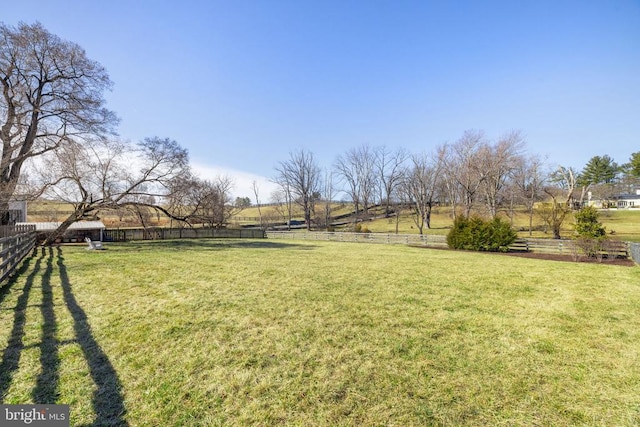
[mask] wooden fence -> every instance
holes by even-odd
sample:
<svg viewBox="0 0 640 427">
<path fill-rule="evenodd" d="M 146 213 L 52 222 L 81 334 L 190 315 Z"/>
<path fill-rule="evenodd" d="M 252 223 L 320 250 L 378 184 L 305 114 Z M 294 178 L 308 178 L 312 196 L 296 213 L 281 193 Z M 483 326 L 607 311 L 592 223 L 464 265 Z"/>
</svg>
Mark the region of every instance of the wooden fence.
<svg viewBox="0 0 640 427">
<path fill-rule="evenodd" d="M 255 229 L 225 229 L 203 228 L 148 228 L 130 229 L 105 229 L 103 232 L 103 240 L 109 242 L 118 242 L 136 240 L 160 240 L 190 238 L 264 238 L 265 234 L 263 230 Z"/>
<path fill-rule="evenodd" d="M 318 240 L 367 243 L 396 244 L 420 245 L 428 247 L 447 247 L 446 236 L 440 235 L 394 234 L 370 233 L 328 232 L 282 231 L 266 231 L 266 238 L 300 240 Z M 508 248 L 513 251 L 524 251 L 550 254 L 577 255 L 581 250 L 574 240 L 532 239 L 519 239 Z M 610 240 L 602 250 L 609 257 L 615 257 L 628 258 L 630 254 L 630 246 L 628 242 Z"/>
<path fill-rule="evenodd" d="M 519 239 L 510 246 L 510 250 L 515 251 L 537 252 L 550 254 L 577 255 L 582 253 L 585 249 L 595 251 L 608 258 L 629 258 L 630 254 L 630 246 L 628 242 L 613 240 L 606 240 L 596 247 L 595 246 L 590 249 L 580 245 L 580 242 L 573 240 L 535 239 Z"/>
<path fill-rule="evenodd" d="M 397 234 L 338 232 L 317 232 L 295 231 L 266 231 L 266 238 L 280 239 L 303 240 L 317 240 L 366 243 L 396 244 L 421 245 L 431 247 L 447 247 L 446 240 L 446 236 L 440 235 Z"/>
<path fill-rule="evenodd" d="M 35 226 L 29 226 L 23 230 L 23 228 L 16 230 L 15 234 L 5 237 L 0 238 L 0 283 L 3 283 L 14 271 L 17 266 L 22 260 L 35 246 L 36 237 Z"/>
<path fill-rule="evenodd" d="M 20 225 L 12 225 L 0 226 L 0 238 L 10 237 L 27 232 L 35 231 L 36 226 L 32 224 L 22 224 Z"/>
</svg>

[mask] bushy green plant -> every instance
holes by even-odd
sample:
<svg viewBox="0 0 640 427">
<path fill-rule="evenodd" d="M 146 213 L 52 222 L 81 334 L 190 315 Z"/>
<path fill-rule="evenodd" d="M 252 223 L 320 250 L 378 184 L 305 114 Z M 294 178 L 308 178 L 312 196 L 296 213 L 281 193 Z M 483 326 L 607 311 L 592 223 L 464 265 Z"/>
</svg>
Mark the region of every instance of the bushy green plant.
<svg viewBox="0 0 640 427">
<path fill-rule="evenodd" d="M 517 234 L 508 223 L 498 218 L 487 221 L 477 216 L 469 217 L 460 216 L 456 218 L 453 226 L 447 236 L 447 243 L 450 248 L 467 250 L 500 252 L 506 252 L 509 246 L 515 241 Z"/>
<path fill-rule="evenodd" d="M 600 261 L 603 256 L 604 242 L 607 238 L 605 228 L 599 220 L 599 213 L 594 207 L 590 206 L 581 209 L 574 214 L 575 224 L 574 224 L 576 235 L 576 245 L 583 250 L 586 255 L 590 257 L 598 257 Z"/>
<path fill-rule="evenodd" d="M 488 223 L 489 239 L 488 238 L 489 248 L 487 250 L 507 252 L 508 248 L 517 238 L 517 233 L 508 222 L 499 218 L 495 218 Z"/>
<path fill-rule="evenodd" d="M 481 219 L 474 217 L 458 216 L 455 220 L 452 228 L 447 236 L 447 243 L 450 248 L 457 249 L 476 250 L 474 249 L 477 245 L 476 243 L 479 233 L 478 223 Z"/>
<path fill-rule="evenodd" d="M 579 238 L 602 239 L 606 237 L 606 232 L 605 228 L 599 220 L 599 213 L 594 207 L 590 206 L 581 209 L 574 214 L 575 224 L 575 231 Z"/>
</svg>

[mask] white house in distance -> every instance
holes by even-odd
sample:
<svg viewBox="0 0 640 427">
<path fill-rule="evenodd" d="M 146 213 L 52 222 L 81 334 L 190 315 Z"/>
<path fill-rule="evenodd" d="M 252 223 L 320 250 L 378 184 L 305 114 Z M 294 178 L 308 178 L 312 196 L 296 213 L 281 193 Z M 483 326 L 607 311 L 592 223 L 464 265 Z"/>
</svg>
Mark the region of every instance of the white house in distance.
<svg viewBox="0 0 640 427">
<path fill-rule="evenodd" d="M 620 209 L 634 209 L 632 208 L 640 209 L 640 189 L 637 189 L 635 194 L 622 194 L 616 197 L 617 203 L 617 208 Z"/>
<path fill-rule="evenodd" d="M 605 200 L 594 198 L 591 192 L 588 192 L 586 206 L 592 206 L 598 209 L 608 208 L 627 209 L 640 209 L 640 189 L 637 189 L 635 193 L 621 194 L 615 196 L 611 199 Z"/>
</svg>

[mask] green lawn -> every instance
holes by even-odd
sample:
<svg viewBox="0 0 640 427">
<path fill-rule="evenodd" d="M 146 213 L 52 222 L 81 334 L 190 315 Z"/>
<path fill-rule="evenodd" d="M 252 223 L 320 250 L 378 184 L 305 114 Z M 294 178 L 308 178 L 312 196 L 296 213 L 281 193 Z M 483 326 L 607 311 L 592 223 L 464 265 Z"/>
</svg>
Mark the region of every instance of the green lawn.
<svg viewBox="0 0 640 427">
<path fill-rule="evenodd" d="M 626 241 L 640 242 L 640 210 L 604 210 L 599 212 L 599 220 L 605 226 L 610 238 Z M 436 234 L 447 235 L 452 225 L 452 220 L 450 216 L 450 208 L 444 207 L 438 207 L 433 209 L 432 218 L 432 228 L 423 230 L 425 234 Z M 371 232 L 395 233 L 396 227 L 396 218 L 382 218 L 363 223 Z M 516 211 L 513 220 L 513 225 L 519 236 L 524 238 L 529 237 L 528 227 L 529 223 L 529 215 L 521 209 Z M 419 232 L 415 224 L 411 215 L 404 211 L 398 225 L 398 232 L 402 234 L 414 234 Z M 540 217 L 535 215 L 533 221 L 534 230 L 532 237 L 537 238 L 552 238 L 552 231 L 543 232 L 544 226 Z M 571 238 L 574 234 L 574 219 L 570 214 L 564 222 L 561 234 L 563 238 Z M 501 213 L 504 218 L 511 221 L 507 214 Z"/>
<path fill-rule="evenodd" d="M 600 211 L 600 220 L 606 228 L 609 233 L 614 232 L 611 236 L 620 240 L 640 242 L 640 210 L 624 210 L 620 210 Z"/>
<path fill-rule="evenodd" d="M 0 393 L 4 403 L 70 403 L 73 425 L 190 426 L 219 425 L 271 425 L 326 426 L 411 425 L 530 426 L 588 425 L 629 426 L 640 425 L 640 267 L 543 261 L 505 256 L 394 246 L 323 242 L 286 242 L 263 240 L 198 240 L 113 244 L 105 251 L 86 251 L 83 246 L 47 249 L 28 259 L 18 278 L 0 292 Z"/>
</svg>

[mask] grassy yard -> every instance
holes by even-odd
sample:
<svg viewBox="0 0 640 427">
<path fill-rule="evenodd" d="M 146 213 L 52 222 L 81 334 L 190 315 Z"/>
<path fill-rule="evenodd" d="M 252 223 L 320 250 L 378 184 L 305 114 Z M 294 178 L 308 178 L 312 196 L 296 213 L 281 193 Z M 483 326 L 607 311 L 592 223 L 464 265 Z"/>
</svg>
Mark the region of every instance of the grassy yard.
<svg viewBox="0 0 640 427">
<path fill-rule="evenodd" d="M 618 239 L 628 241 L 640 242 L 640 210 L 612 210 L 608 211 L 600 211 L 600 220 L 606 228 L 607 232 L 615 232 L 612 236 Z"/>
<path fill-rule="evenodd" d="M 355 426 L 371 425 L 410 426 L 416 425 L 521 426 L 592 425 L 636 426 L 640 424 L 640 267 L 543 261 L 498 255 L 467 253 L 406 247 L 325 242 L 285 242 L 262 240 L 202 240 L 113 244 L 105 251 L 86 251 L 83 246 L 41 250 L 26 262 L 19 277 L 0 292 L 0 394 L 4 403 L 70 403 L 73 425 L 189 426 L 244 425 Z"/>
<path fill-rule="evenodd" d="M 612 210 L 599 212 L 599 219 L 610 234 L 610 238 L 626 241 L 640 242 L 640 210 Z M 425 229 L 425 234 L 438 234 L 447 235 L 452 225 L 452 220 L 450 216 L 450 208 L 438 207 L 433 209 L 432 220 L 432 229 Z M 364 223 L 371 232 L 394 233 L 396 229 L 396 219 L 391 217 L 386 219 L 378 219 Z M 526 212 L 519 210 L 514 213 L 513 225 L 519 236 L 524 238 L 528 237 L 529 216 Z M 416 234 L 418 230 L 412 218 L 408 213 L 404 213 L 400 218 L 397 231 L 402 234 Z M 534 231 L 532 237 L 537 238 L 552 238 L 551 230 L 546 233 L 542 232 L 543 222 L 537 214 L 533 220 Z M 574 220 L 571 214 L 564 222 L 561 234 L 563 238 L 569 238 L 573 236 L 574 226 Z M 511 221 L 503 212 L 502 217 Z"/>
</svg>

